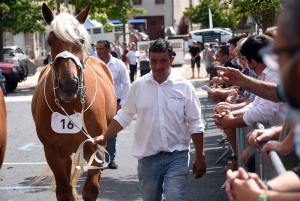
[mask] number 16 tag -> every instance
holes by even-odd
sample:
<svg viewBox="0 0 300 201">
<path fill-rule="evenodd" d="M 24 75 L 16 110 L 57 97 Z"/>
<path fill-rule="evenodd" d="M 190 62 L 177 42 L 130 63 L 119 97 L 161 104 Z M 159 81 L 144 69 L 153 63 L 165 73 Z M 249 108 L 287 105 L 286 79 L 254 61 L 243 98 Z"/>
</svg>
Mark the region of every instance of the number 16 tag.
<svg viewBox="0 0 300 201">
<path fill-rule="evenodd" d="M 66 116 L 61 114 L 57 112 L 55 112 L 52 114 L 51 123 L 51 127 L 53 131 L 57 133 L 68 134 L 73 134 L 77 133 L 81 130 L 82 126 L 81 118 L 80 113 L 76 113 L 72 115 Z M 72 122 L 72 121 L 76 124 L 75 126 Z M 71 122 L 69 118 L 70 117 L 72 120 Z"/>
</svg>

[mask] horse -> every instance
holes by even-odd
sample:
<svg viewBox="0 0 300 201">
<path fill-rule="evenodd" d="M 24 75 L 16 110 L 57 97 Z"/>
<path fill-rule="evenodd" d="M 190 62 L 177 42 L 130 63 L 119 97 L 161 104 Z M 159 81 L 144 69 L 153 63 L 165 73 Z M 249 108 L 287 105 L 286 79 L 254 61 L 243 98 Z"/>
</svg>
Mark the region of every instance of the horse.
<svg viewBox="0 0 300 201">
<path fill-rule="evenodd" d="M 37 135 L 43 145 L 46 161 L 52 172 L 56 185 L 56 194 L 57 200 L 61 201 L 65 200 L 72 201 L 78 200 L 78 195 L 75 186 L 82 170 L 88 170 L 86 181 L 83 187 L 82 196 L 85 201 L 95 201 L 100 193 L 100 187 L 99 183 L 102 163 L 91 160 L 87 166 L 78 161 L 79 155 L 72 157 L 79 146 L 82 150 L 82 159 L 88 160 L 91 156 L 96 154 L 99 159 L 102 151 L 93 153 L 92 138 L 98 136 L 106 130 L 108 125 L 116 113 L 117 102 L 113 85 L 113 78 L 111 73 L 107 66 L 102 61 L 97 58 L 88 56 L 87 52 L 90 42 L 89 34 L 83 25 L 87 18 L 91 7 L 91 2 L 75 17 L 67 12 L 67 8 L 60 8 L 61 11 L 56 17 L 47 5 L 43 2 L 42 9 L 42 14 L 47 24 L 47 41 L 50 47 L 52 62 L 45 66 L 40 75 L 32 100 L 31 109 L 36 128 Z M 87 139 L 91 139 L 90 143 L 84 144 Z M 73 166 L 80 164 L 80 170 Z M 92 166 L 89 168 L 84 168 L 88 166 Z"/>
<path fill-rule="evenodd" d="M 0 91 L 0 169 L 1 169 L 4 159 L 6 147 L 7 137 L 7 116 L 6 107 L 5 103 L 4 96 L 1 90 Z"/>
</svg>

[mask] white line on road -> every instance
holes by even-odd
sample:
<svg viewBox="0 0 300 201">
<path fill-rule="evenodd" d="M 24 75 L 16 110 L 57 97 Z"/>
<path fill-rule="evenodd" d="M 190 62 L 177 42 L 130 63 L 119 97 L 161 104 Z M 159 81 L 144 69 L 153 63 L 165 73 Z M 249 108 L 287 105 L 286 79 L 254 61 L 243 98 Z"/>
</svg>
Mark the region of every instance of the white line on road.
<svg viewBox="0 0 300 201">
<path fill-rule="evenodd" d="M 3 163 L 3 165 L 45 165 L 48 163 L 46 162 L 29 162 L 25 163 Z"/>
<path fill-rule="evenodd" d="M 12 97 L 14 96 L 9 96 L 5 97 L 5 102 L 21 102 L 32 101 L 32 95 L 27 95 L 29 96 L 16 96 Z"/>
</svg>

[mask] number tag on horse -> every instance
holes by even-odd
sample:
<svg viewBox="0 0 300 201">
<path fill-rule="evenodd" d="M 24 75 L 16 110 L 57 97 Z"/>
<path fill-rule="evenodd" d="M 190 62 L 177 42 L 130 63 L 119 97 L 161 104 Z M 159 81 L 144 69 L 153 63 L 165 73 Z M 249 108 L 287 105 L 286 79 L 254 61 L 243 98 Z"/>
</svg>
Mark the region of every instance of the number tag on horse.
<svg viewBox="0 0 300 201">
<path fill-rule="evenodd" d="M 81 129 L 82 128 L 81 115 L 80 113 L 76 113 L 72 115 L 66 116 L 61 114 L 57 112 L 54 112 L 52 115 L 51 122 L 51 126 L 53 131 L 57 133 L 69 134 L 73 134 L 78 133 Z M 69 117 L 73 120 L 71 121 L 70 121 Z M 76 124 L 75 126 L 72 122 L 72 121 Z"/>
</svg>

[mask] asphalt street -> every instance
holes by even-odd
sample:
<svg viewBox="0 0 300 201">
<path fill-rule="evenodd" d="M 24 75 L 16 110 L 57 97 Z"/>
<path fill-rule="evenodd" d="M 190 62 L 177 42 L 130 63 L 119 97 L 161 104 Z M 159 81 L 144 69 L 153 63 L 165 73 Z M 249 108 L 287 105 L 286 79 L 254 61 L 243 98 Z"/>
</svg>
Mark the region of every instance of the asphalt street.
<svg viewBox="0 0 300 201">
<path fill-rule="evenodd" d="M 31 113 L 31 100 L 37 81 L 39 72 L 34 77 L 28 78 L 28 80 L 19 84 L 16 90 L 5 97 L 8 116 L 8 139 L 7 150 L 5 160 L 0 173 L 0 201 L 56 201 L 55 192 L 52 193 L 48 191 L 49 182 L 45 181 L 34 186 L 30 186 L 30 181 L 39 175 L 46 163 L 43 148 L 36 134 L 35 127 Z M 228 164 L 226 160 L 222 160 L 219 164 L 214 163 L 224 151 L 227 145 L 218 145 L 223 133 L 214 124 L 212 116 L 215 103 L 207 98 L 206 92 L 200 89 L 201 86 L 208 84 L 204 67 L 202 63 L 201 70 L 201 79 L 189 79 L 195 88 L 202 106 L 202 117 L 205 124 L 205 149 L 207 168 L 207 173 L 200 179 L 195 179 L 192 173 L 192 166 L 195 156 L 193 144 L 191 142 L 190 157 L 190 174 L 188 175 L 186 201 L 228 201 L 226 193 L 221 187 L 226 180 L 225 175 L 220 173 L 223 167 Z M 137 159 L 132 156 L 132 142 L 135 123 L 135 119 L 128 127 L 118 134 L 117 145 L 117 155 L 116 160 L 119 167 L 117 170 L 105 169 L 102 173 L 100 182 L 101 192 L 98 200 L 109 201 L 129 201 L 142 200 L 139 190 L 139 184 L 137 176 Z M 173 70 L 188 79 L 191 75 L 189 64 L 186 64 L 181 67 L 174 67 Z M 86 174 L 84 173 L 77 183 L 77 189 L 80 200 L 82 200 L 81 193 Z M 189 63 L 188 55 L 185 60 Z M 38 67 L 38 72 L 43 68 Z"/>
</svg>

